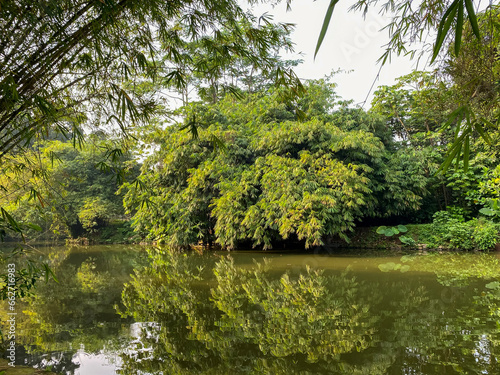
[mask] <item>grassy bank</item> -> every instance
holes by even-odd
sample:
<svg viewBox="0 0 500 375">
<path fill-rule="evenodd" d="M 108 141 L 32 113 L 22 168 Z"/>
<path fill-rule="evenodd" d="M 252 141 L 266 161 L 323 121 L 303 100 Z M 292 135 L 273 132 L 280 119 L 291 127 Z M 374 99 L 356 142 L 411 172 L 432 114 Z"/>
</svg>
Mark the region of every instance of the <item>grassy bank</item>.
<svg viewBox="0 0 500 375">
<path fill-rule="evenodd" d="M 346 242 L 339 239 L 326 242 L 326 248 L 355 248 L 384 249 L 447 250 L 482 251 L 489 251 L 500 250 L 500 225 L 487 220 L 475 220 L 467 221 L 439 220 L 429 224 L 413 224 L 404 226 L 408 231 L 389 236 L 377 233 L 378 227 L 358 227 L 350 237 L 350 242 Z"/>
</svg>

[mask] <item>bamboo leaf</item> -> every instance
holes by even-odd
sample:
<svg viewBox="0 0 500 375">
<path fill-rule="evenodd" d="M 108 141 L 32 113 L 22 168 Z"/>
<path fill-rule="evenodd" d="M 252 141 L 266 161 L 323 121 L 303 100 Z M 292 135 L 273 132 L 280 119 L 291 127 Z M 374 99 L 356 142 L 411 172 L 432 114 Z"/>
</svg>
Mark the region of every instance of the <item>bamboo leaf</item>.
<svg viewBox="0 0 500 375">
<path fill-rule="evenodd" d="M 42 228 L 38 225 L 32 223 L 28 223 L 25 225 L 32 229 L 36 231 L 41 232 L 42 230 Z"/>
<path fill-rule="evenodd" d="M 199 138 L 198 129 L 199 124 L 196 121 L 196 116 L 193 116 L 193 119 L 190 121 L 185 125 L 181 127 L 180 126 L 180 130 L 184 130 L 188 129 L 188 130 L 191 134 L 193 139 L 197 139 Z"/>
<path fill-rule="evenodd" d="M 457 22 L 455 31 L 455 42 L 454 47 L 455 51 L 455 55 L 459 54 L 461 44 L 463 29 L 464 7 L 462 2 L 460 2 L 458 7 Z"/>
<path fill-rule="evenodd" d="M 470 146 L 469 141 L 470 143 L 470 136 L 466 136 L 465 138 L 464 149 L 463 157 L 464 167 L 464 171 L 468 171 L 469 162 Z"/>
<path fill-rule="evenodd" d="M 433 56 L 431 60 L 431 65 L 438 55 L 442 47 L 442 45 L 450 28 L 452 22 L 458 10 L 459 0 L 455 0 L 450 6 L 443 16 L 438 27 L 438 33 L 436 39 L 436 41 L 433 52 Z"/>
<path fill-rule="evenodd" d="M 448 117 L 448 119 L 444 125 L 442 126 L 441 131 L 445 129 L 451 125 L 454 121 L 456 119 L 460 116 L 461 117 L 463 117 L 463 115 L 466 110 L 466 106 L 460 106 L 460 107 L 454 110 Z"/>
<path fill-rule="evenodd" d="M 218 149 L 225 153 L 227 152 L 227 148 L 224 142 L 220 138 L 213 134 L 211 136 L 211 141 L 213 145 L 214 149 Z"/>
<path fill-rule="evenodd" d="M 458 150 L 455 157 L 456 157 L 456 166 L 457 170 L 459 168 L 460 156 L 463 145 L 463 143 L 461 142 L 459 143 L 458 144 Z"/>
<path fill-rule="evenodd" d="M 447 171 L 452 162 L 460 151 L 462 142 L 466 135 L 462 134 L 451 146 L 450 150 L 447 155 L 445 160 L 438 170 L 439 171 L 443 173 Z"/>
<path fill-rule="evenodd" d="M 331 0 L 326 13 L 317 43 L 314 56 L 315 58 L 323 41 L 329 26 L 335 5 L 337 4 L 338 0 Z"/>
<path fill-rule="evenodd" d="M 465 0 L 465 4 L 468 14 L 468 18 L 472 28 L 473 32 L 478 39 L 480 39 L 480 32 L 478 24 L 477 19 L 473 5 L 472 0 Z"/>
<path fill-rule="evenodd" d="M 15 219 L 3 208 L 0 208 L 2 215 L 2 216 L 6 222 L 7 221 L 11 227 L 11 229 L 15 231 L 15 232 L 22 233 L 22 231 L 19 225 Z"/>
<path fill-rule="evenodd" d="M 491 145 L 492 144 L 492 140 L 490 136 L 486 131 L 485 133 L 483 126 L 479 123 L 477 122 L 473 124 L 474 128 L 487 143 L 487 144 Z M 495 128 L 494 127 L 494 124 L 493 124 L 489 121 L 483 118 L 481 118 L 482 121 L 491 127 Z"/>
</svg>

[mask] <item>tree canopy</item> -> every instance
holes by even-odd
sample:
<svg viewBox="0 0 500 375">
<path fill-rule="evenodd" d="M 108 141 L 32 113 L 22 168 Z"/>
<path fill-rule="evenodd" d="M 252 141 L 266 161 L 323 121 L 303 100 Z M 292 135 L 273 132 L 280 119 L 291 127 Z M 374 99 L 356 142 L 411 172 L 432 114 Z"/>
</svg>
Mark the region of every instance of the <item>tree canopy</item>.
<svg viewBox="0 0 500 375">
<path fill-rule="evenodd" d="M 496 158 L 494 131 L 498 105 L 496 82 L 498 66 L 492 47 L 498 42 L 495 5 L 476 15 L 470 0 L 418 4 L 396 1 L 354 2 L 356 11 L 377 4 L 396 15 L 388 26 L 392 38 L 387 51 L 406 52 L 406 45 L 433 29 L 438 31 L 433 57 L 442 56 L 439 74 L 416 72 L 401 78 L 395 86 L 379 88 L 369 113 L 349 106 L 348 102 L 336 101 L 332 84 L 325 81 L 301 84 L 291 68 L 299 62 L 282 60 L 280 52 L 294 49 L 290 36 L 292 25 L 273 22 L 268 15 L 257 18 L 235 1 L 150 2 L 89 0 L 81 2 L 3 2 L 1 8 L 0 65 L 0 160 L 10 169 L 3 175 L 13 179 L 15 170 L 21 182 L 30 170 L 35 180 L 46 176 L 48 160 L 53 158 L 56 143 L 44 144 L 42 139 L 72 139 L 73 146 L 82 147 L 82 140 L 98 128 L 104 137 L 118 130 L 125 135 L 130 132 L 140 140 L 134 144 L 149 147 L 154 155 L 146 159 L 141 177 L 127 187 L 127 209 L 135 215 L 138 229 L 153 238 L 167 237 L 177 244 L 193 243 L 194 238 L 231 247 L 243 239 L 268 248 L 273 240 L 295 237 L 308 245 L 321 244 L 326 235 L 345 235 L 359 219 L 406 214 L 417 209 L 434 193 L 434 205 L 444 208 L 461 194 L 449 193 L 450 186 L 471 186 L 479 192 L 478 182 L 468 185 L 466 175 L 430 177 L 444 160 L 442 171 L 452 164 L 441 156 L 445 150 L 467 169 L 471 159 L 472 175 L 481 176 L 480 167 L 492 168 Z M 72 212 L 90 228 L 95 221 L 89 207 L 108 207 L 103 202 L 84 194 L 87 202 Z M 167 96 L 175 90 L 182 96 L 183 109 L 169 110 Z M 12 216 L 2 207 L 1 227 L 21 231 Z M 120 152 L 119 147 L 102 153 L 103 162 L 90 158 L 95 165 L 104 166 Z M 32 188 L 29 194 L 42 203 L 48 194 Z M 332 1 L 325 22 L 326 26 L 336 1 Z M 214 145 L 224 150 L 220 155 L 212 153 Z M 486 153 L 494 155 L 491 163 L 484 161 Z M 161 130 L 180 119 L 183 124 Z M 486 207 L 470 206 L 470 213 Z M 159 125 L 156 133 L 142 134 Z M 69 195 L 82 193 L 73 186 Z M 17 185 L 2 185 L 4 192 Z M 240 207 L 226 217 L 235 204 Z M 33 163 L 41 155 L 43 163 Z"/>
<path fill-rule="evenodd" d="M 165 1 L 107 0 L 31 2 L 6 0 L 0 8 L 1 29 L 0 36 L 0 159 L 51 129 L 76 138 L 83 138 L 82 125 L 104 128 L 113 126 L 125 132 L 131 124 L 150 118 L 158 103 L 158 97 L 140 89 L 142 83 L 147 80 L 184 86 L 188 75 L 197 74 L 204 79 L 210 79 L 236 56 L 244 58 L 250 66 L 275 72 L 275 81 L 287 85 L 300 84 L 292 71 L 285 68 L 276 70 L 270 55 L 278 47 L 292 48 L 291 42 L 286 40 L 286 31 L 292 26 L 284 24 L 273 25 L 267 17 L 258 19 L 233 0 L 219 1 Z M 191 57 L 188 46 L 194 44 L 193 48 L 206 50 L 205 57 Z"/>
<path fill-rule="evenodd" d="M 278 100 L 278 93 L 248 94 L 245 101 L 235 102 L 230 96 L 215 104 L 192 104 L 185 108 L 184 117 L 187 123 L 195 116 L 206 128 L 198 130 L 198 140 L 193 140 L 187 132 L 178 131 L 187 125 L 172 126 L 153 134 L 159 148 L 143 163 L 142 172 L 135 183 L 126 184 L 125 205 L 134 216 L 137 230 L 152 239 L 165 241 L 173 245 L 184 246 L 201 241 L 207 245 L 218 243 L 224 247 L 233 248 L 245 243 L 270 249 L 276 241 L 290 240 L 302 241 L 306 247 L 323 244 L 326 238 L 338 235 L 344 238 L 359 220 L 368 217 L 381 217 L 406 213 L 419 208 L 425 189 L 424 170 L 416 168 L 409 174 L 403 153 L 390 152 L 377 135 L 391 143 L 378 122 L 365 114 L 341 108 L 335 109 L 335 96 L 326 80 L 307 83 L 308 94 L 301 99 L 299 108 L 304 114 L 307 121 L 298 121 L 294 108 L 289 108 Z M 213 153 L 213 138 L 225 140 L 225 150 Z"/>
</svg>

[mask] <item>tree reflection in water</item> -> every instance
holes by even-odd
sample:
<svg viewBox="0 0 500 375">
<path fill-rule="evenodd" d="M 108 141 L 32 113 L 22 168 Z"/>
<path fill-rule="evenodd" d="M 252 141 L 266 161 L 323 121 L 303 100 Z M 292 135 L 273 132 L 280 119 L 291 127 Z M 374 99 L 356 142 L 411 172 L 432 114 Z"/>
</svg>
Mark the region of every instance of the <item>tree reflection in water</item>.
<svg viewBox="0 0 500 375">
<path fill-rule="evenodd" d="M 268 261 L 256 263 L 253 268 L 238 267 L 231 258 L 222 258 L 207 269 L 197 268 L 191 256 L 168 253 L 154 258 L 153 265 L 137 272 L 121 294 L 125 309 L 122 313 L 144 323 L 136 339 L 122 356 L 122 374 L 167 372 L 173 374 L 292 374 L 296 373 L 313 374 L 411 374 L 498 373 L 499 334 L 494 315 L 487 313 L 499 300 L 487 294 L 482 295 L 469 285 L 453 295 L 453 300 L 442 299 L 439 289 L 431 290 L 409 274 L 397 281 L 386 277 L 362 280 L 349 271 L 333 274 L 307 268 L 298 275 L 276 273 Z"/>
<path fill-rule="evenodd" d="M 312 268 L 300 267 L 307 258 L 279 256 L 269 260 L 258 254 L 234 253 L 234 258 L 169 252 L 152 255 L 148 261 L 131 248 L 114 252 L 106 247 L 101 252 L 93 250 L 61 253 L 59 249 L 50 255 L 60 283 L 40 284 L 35 294 L 18 305 L 24 316 L 18 326 L 18 355 L 25 365 L 50 366 L 55 371 L 70 375 L 85 371 L 85 364 L 74 359 L 83 351 L 94 362 L 123 374 L 367 374 L 499 374 L 500 328 L 500 261 L 494 256 L 474 254 L 445 254 L 421 257 L 383 258 L 314 258 L 318 267 Z M 353 269 L 340 271 L 337 262 L 353 265 Z M 260 258 L 253 265 L 248 263 L 249 258 Z M 117 316 L 114 304 L 122 316 Z M 133 279 L 127 277 L 134 270 Z"/>
</svg>

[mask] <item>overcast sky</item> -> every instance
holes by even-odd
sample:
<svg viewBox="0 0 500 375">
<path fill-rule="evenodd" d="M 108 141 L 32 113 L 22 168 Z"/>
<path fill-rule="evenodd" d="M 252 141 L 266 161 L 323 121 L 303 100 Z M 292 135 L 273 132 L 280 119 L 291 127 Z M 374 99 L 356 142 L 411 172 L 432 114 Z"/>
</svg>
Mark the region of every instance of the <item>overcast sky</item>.
<svg viewBox="0 0 500 375">
<path fill-rule="evenodd" d="M 303 52 L 304 63 L 296 69 L 297 74 L 303 79 L 321 78 L 335 70 L 339 69 L 352 72 L 337 75 L 334 80 L 338 85 L 337 92 L 344 99 L 353 99 L 355 103 L 363 103 L 368 95 L 381 66 L 376 62 L 384 51 L 384 46 L 389 40 L 387 31 L 381 29 L 388 23 L 388 19 L 381 16 L 375 11 L 369 13 L 365 20 L 360 12 L 348 12 L 348 8 L 353 2 L 339 2 L 336 7 L 328 31 L 321 48 L 315 60 L 313 59 L 317 40 L 329 2 L 329 0 L 302 0 L 292 2 L 292 12 L 286 12 L 286 5 L 284 1 L 273 9 L 268 4 L 254 8 L 255 15 L 259 16 L 266 11 L 274 16 L 274 21 L 289 22 L 297 25 L 291 39 L 296 43 L 296 52 Z M 394 83 L 396 78 L 409 73 L 416 67 L 417 62 L 404 57 L 394 59 L 383 67 L 372 91 L 366 103 L 365 108 L 369 107 L 373 92 L 380 85 L 390 85 Z M 424 66 L 423 59 L 417 67 L 421 70 Z"/>
</svg>

